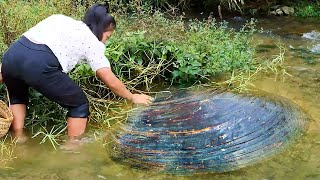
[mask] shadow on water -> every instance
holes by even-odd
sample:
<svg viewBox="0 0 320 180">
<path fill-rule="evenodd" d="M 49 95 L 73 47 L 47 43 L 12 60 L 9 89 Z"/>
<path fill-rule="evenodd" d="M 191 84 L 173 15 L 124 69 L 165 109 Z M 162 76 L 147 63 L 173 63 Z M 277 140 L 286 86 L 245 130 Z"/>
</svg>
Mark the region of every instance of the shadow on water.
<svg viewBox="0 0 320 180">
<path fill-rule="evenodd" d="M 0 179 L 320 179 L 320 102 L 320 32 L 320 21 L 315 19 L 297 19 L 290 17 L 274 17 L 272 18 L 260 19 L 257 24 L 257 28 L 263 28 L 264 32 L 255 35 L 256 42 L 259 43 L 257 52 L 260 57 L 264 56 L 269 57 L 273 54 L 275 55 L 279 53 L 278 45 L 281 44 L 286 48 L 285 63 L 287 67 L 287 72 L 292 76 L 285 76 L 265 75 L 257 79 L 254 83 L 258 89 L 273 93 L 290 99 L 299 105 L 312 116 L 313 120 L 309 129 L 303 138 L 289 149 L 277 156 L 267 161 L 233 172 L 217 174 L 208 174 L 183 177 L 181 176 L 161 175 L 134 169 L 115 163 L 108 158 L 100 140 L 84 145 L 79 154 L 68 154 L 58 151 L 54 151 L 49 145 L 38 145 L 39 141 L 33 140 L 26 144 L 17 147 L 17 158 L 11 166 L 15 169 L 1 170 Z M 243 20 L 235 19 L 230 19 L 230 25 L 235 27 L 243 23 Z"/>
</svg>

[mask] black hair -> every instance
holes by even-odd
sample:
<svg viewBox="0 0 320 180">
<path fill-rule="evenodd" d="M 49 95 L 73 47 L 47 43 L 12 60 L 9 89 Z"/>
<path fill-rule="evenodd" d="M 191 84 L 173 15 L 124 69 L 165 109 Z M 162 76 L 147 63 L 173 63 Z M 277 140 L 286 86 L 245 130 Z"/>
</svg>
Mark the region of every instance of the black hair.
<svg viewBox="0 0 320 180">
<path fill-rule="evenodd" d="M 88 9 L 84 17 L 83 21 L 90 29 L 96 37 L 100 40 L 102 39 L 102 34 L 106 31 L 111 29 L 108 28 L 112 28 L 111 30 L 115 29 L 116 27 L 116 22 L 113 16 L 109 14 L 107 9 L 108 9 L 107 5 L 101 4 L 95 4 L 89 8 Z"/>
</svg>

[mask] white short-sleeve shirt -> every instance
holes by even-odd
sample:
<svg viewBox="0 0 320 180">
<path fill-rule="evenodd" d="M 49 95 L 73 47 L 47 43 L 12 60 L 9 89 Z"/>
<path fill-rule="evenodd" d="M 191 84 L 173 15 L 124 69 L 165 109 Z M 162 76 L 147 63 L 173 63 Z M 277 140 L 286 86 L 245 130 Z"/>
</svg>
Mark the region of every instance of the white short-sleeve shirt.
<svg viewBox="0 0 320 180">
<path fill-rule="evenodd" d="M 53 15 L 45 19 L 23 34 L 26 37 L 30 40 L 37 43 L 46 45 L 50 48 L 57 58 L 61 65 L 64 73 L 66 73 L 73 69 L 81 60 L 86 60 L 90 65 L 93 71 L 96 71 L 101 68 L 106 67 L 110 67 L 110 63 L 104 54 L 106 48 L 104 44 L 96 37 L 85 23 L 63 15 Z"/>
</svg>

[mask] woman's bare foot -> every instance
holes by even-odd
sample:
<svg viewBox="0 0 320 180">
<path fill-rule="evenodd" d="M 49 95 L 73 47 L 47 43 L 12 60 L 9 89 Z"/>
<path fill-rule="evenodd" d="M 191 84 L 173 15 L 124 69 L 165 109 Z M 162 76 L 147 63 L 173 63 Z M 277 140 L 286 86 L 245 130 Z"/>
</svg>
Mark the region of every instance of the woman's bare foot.
<svg viewBox="0 0 320 180">
<path fill-rule="evenodd" d="M 62 145 L 61 144 L 60 149 L 66 152 L 78 153 L 81 146 L 82 145 L 81 140 L 82 137 L 81 136 L 79 137 L 69 137 L 67 141 Z"/>
<path fill-rule="evenodd" d="M 23 130 L 24 129 L 19 129 L 17 130 L 13 130 L 12 133 L 13 138 L 15 139 L 17 144 L 21 144 L 25 143 L 28 139 L 28 138 L 25 134 Z"/>
</svg>

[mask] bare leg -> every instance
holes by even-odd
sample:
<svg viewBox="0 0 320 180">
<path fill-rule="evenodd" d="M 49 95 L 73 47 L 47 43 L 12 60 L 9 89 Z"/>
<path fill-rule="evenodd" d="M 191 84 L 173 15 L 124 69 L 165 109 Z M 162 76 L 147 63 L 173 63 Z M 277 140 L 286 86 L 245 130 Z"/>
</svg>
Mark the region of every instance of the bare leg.
<svg viewBox="0 0 320 180">
<path fill-rule="evenodd" d="M 68 120 L 68 139 L 65 144 L 60 147 L 62 150 L 71 151 L 77 151 L 80 145 L 81 135 L 85 132 L 87 120 L 87 118 L 73 118 L 69 117 Z"/>
<path fill-rule="evenodd" d="M 26 137 L 24 134 L 23 130 L 26 116 L 26 105 L 24 104 L 13 104 L 15 105 L 11 105 L 10 108 L 13 114 L 13 121 L 11 125 L 11 128 L 13 132 L 13 136 L 17 138 L 17 141 L 21 143 L 25 142 L 27 138 Z"/>
<path fill-rule="evenodd" d="M 87 118 L 73 118 L 69 117 L 68 120 L 68 135 L 70 139 L 73 139 L 79 137 L 84 133 L 86 128 Z"/>
</svg>

